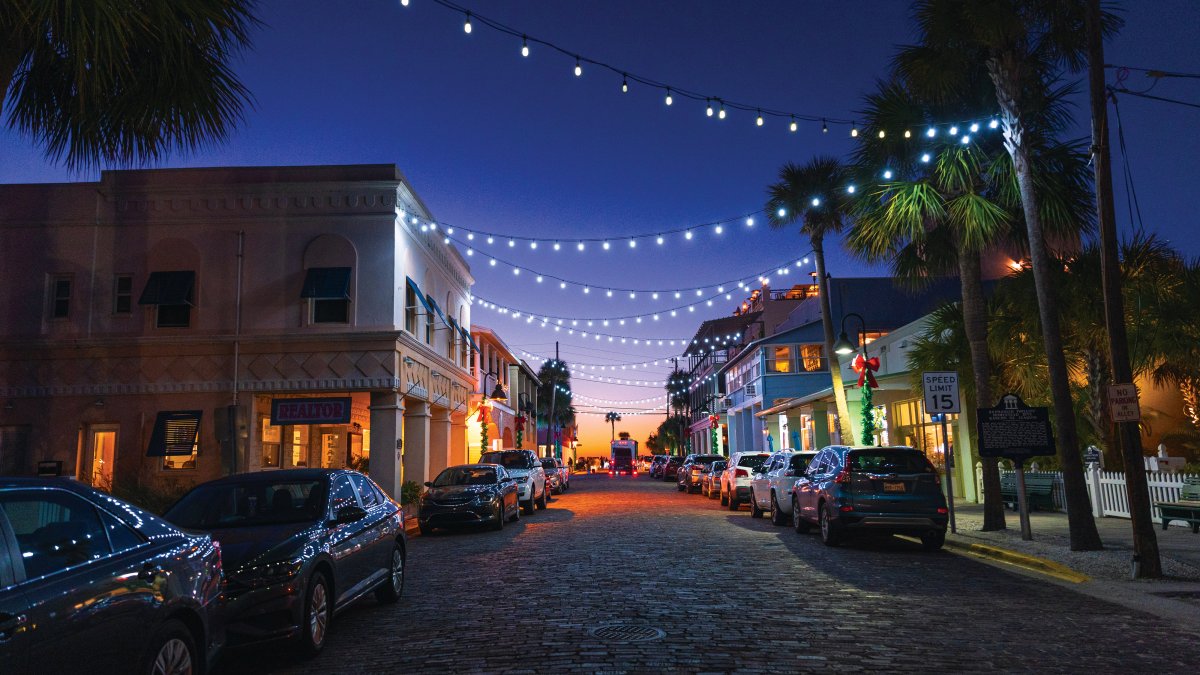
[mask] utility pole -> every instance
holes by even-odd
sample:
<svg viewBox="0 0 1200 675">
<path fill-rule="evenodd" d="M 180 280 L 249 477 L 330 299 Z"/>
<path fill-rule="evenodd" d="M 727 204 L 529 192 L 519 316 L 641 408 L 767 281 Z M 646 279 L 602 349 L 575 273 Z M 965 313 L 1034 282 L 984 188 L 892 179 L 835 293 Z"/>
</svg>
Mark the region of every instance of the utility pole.
<svg viewBox="0 0 1200 675">
<path fill-rule="evenodd" d="M 1119 243 L 1117 239 L 1113 198 L 1107 115 L 1107 94 L 1104 75 L 1104 58 L 1100 0 L 1089 0 L 1086 19 L 1089 61 L 1089 83 L 1092 120 L 1092 158 L 1094 169 L 1102 262 L 1102 285 L 1113 382 L 1117 384 L 1132 383 L 1133 377 L 1130 363 L 1120 278 Z M 1150 512 L 1150 502 L 1138 422 L 1119 422 L 1117 435 L 1121 444 L 1134 547 L 1134 574 L 1143 578 L 1158 578 L 1162 576 L 1160 556 Z"/>
<path fill-rule="evenodd" d="M 557 397 L 558 385 L 557 371 L 561 368 L 561 364 L 559 360 L 559 344 L 556 340 L 555 347 L 555 357 L 554 366 L 551 373 L 550 404 L 548 420 L 547 441 L 547 457 L 555 457 L 554 433 L 555 421 L 555 405 Z"/>
</svg>

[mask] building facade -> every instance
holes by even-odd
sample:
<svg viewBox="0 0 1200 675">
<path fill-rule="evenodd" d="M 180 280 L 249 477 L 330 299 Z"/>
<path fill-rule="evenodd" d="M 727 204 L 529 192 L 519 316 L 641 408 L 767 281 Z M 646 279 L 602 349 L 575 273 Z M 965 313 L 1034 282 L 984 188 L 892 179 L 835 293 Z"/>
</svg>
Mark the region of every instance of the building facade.
<svg viewBox="0 0 1200 675">
<path fill-rule="evenodd" d="M 0 473 L 60 472 L 105 488 L 177 489 L 232 472 L 318 466 L 363 468 L 396 498 L 404 481 L 422 482 L 450 463 L 464 460 L 471 375 L 470 316 L 472 279 L 468 265 L 431 225 L 431 215 L 394 164 L 105 171 L 97 183 L 0 185 L 0 247 L 6 257 L 0 303 Z"/>
<path fill-rule="evenodd" d="M 526 362 L 518 358 L 493 329 L 479 325 L 471 325 L 470 333 L 476 347 L 472 370 L 476 383 L 476 391 L 471 398 L 471 416 L 468 423 L 468 461 L 477 461 L 483 451 L 484 429 L 486 425 L 487 450 L 514 449 L 535 449 L 537 444 L 535 432 L 536 416 L 536 390 L 540 383 L 535 373 Z M 502 397 L 494 397 L 494 393 L 502 393 Z"/>
</svg>

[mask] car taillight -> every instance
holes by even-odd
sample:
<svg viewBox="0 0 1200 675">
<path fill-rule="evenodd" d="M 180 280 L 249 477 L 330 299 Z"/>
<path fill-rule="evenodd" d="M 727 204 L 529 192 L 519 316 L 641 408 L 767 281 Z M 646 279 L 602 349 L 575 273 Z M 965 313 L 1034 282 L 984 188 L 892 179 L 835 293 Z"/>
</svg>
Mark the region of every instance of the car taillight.
<svg viewBox="0 0 1200 675">
<path fill-rule="evenodd" d="M 945 507 L 937 507 L 936 512 L 940 515 L 944 515 L 948 514 L 948 509 Z"/>
<path fill-rule="evenodd" d="M 735 473 L 735 477 L 748 477 L 749 473 L 747 470 L 738 468 Z"/>
<path fill-rule="evenodd" d="M 849 484 L 851 480 L 850 468 L 848 466 L 840 472 L 837 475 L 834 479 L 834 482 L 840 484 Z"/>
<path fill-rule="evenodd" d="M 853 506 L 849 505 L 845 505 L 840 507 L 840 511 L 843 512 L 851 512 L 854 510 Z"/>
</svg>

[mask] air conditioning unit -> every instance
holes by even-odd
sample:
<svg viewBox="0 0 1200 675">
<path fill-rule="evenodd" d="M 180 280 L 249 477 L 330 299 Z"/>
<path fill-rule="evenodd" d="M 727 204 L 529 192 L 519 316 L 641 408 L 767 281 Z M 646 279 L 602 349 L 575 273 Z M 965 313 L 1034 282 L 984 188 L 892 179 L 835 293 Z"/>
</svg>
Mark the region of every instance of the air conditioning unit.
<svg viewBox="0 0 1200 675">
<path fill-rule="evenodd" d="M 757 389 L 757 385 L 752 383 L 745 385 L 744 390 L 745 396 L 748 398 L 756 397 L 758 394 Z"/>
<path fill-rule="evenodd" d="M 726 410 L 734 404 L 732 398 L 726 397 L 721 399 L 721 404 Z"/>
<path fill-rule="evenodd" d="M 718 414 L 726 412 L 733 402 L 727 398 L 716 399 L 714 412 Z"/>
</svg>

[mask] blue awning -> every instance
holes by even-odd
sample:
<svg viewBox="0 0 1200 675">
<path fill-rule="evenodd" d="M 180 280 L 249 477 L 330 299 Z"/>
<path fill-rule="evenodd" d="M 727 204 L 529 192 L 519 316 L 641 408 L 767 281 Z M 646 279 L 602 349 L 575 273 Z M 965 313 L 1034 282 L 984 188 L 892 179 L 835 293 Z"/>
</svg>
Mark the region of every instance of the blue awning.
<svg viewBox="0 0 1200 675">
<path fill-rule="evenodd" d="M 417 284 L 411 278 L 406 277 L 408 288 L 412 290 L 418 301 L 425 309 L 430 314 L 435 314 L 434 309 L 430 304 L 430 302 Z"/>
<path fill-rule="evenodd" d="M 309 268 L 306 273 L 304 284 L 302 289 L 301 298 L 308 298 L 318 300 L 348 300 L 351 271 L 351 267 L 331 267 L 329 268 Z"/>
<path fill-rule="evenodd" d="M 468 329 L 460 326 L 459 329 L 462 334 L 464 338 L 471 346 L 474 352 L 478 353 L 480 350 L 478 344 L 475 342 Z"/>
<path fill-rule="evenodd" d="M 432 306 L 435 313 L 448 328 L 453 328 L 445 315 L 436 301 L 432 301 Z"/>
</svg>

